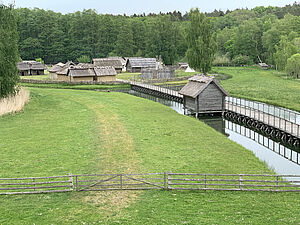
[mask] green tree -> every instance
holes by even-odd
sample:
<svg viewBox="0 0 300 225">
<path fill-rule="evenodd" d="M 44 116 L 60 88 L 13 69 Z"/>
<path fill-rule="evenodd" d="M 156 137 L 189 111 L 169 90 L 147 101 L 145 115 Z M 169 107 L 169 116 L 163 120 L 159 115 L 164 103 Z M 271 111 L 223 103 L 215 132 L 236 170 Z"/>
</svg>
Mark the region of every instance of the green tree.
<svg viewBox="0 0 300 225">
<path fill-rule="evenodd" d="M 282 36 L 280 42 L 278 46 L 276 46 L 276 53 L 274 54 L 274 58 L 276 65 L 277 65 L 279 70 L 285 70 L 287 61 L 291 56 L 297 53 L 297 48 L 292 43 L 288 41 L 288 37 L 286 36 Z"/>
<path fill-rule="evenodd" d="M 82 55 L 81 57 L 77 58 L 77 61 L 80 63 L 90 63 L 91 61 L 90 57 L 86 55 Z"/>
<path fill-rule="evenodd" d="M 11 94 L 16 94 L 16 89 L 15 87 L 17 83 L 19 78 L 17 68 L 17 63 L 19 59 L 18 50 L 18 41 L 17 26 L 15 16 L 13 10 L 13 6 L 6 6 L 0 3 L 0 98 L 5 97 Z"/>
<path fill-rule="evenodd" d="M 233 36 L 233 47 L 232 45 L 234 57 L 235 56 L 241 55 L 248 56 L 249 56 L 252 61 L 257 61 L 257 56 L 260 55 L 262 46 L 261 41 L 262 32 L 258 21 L 251 19 L 253 20 L 250 20 L 246 21 L 237 28 L 236 28 L 235 32 Z"/>
<path fill-rule="evenodd" d="M 133 36 L 132 25 L 129 23 L 125 22 L 122 29 L 117 37 L 117 40 L 116 45 L 114 51 L 116 54 L 116 55 L 124 57 L 132 57 L 134 54 L 134 49 L 135 49 Z"/>
<path fill-rule="evenodd" d="M 195 69 L 199 70 L 205 74 L 211 70 L 212 64 L 217 47 L 215 34 L 214 36 L 210 22 L 210 21 L 204 14 L 199 12 L 199 9 L 195 9 L 190 11 L 190 17 L 191 21 L 187 30 L 187 40 L 188 46 L 187 55 L 188 61 L 191 67 Z"/>
<path fill-rule="evenodd" d="M 298 79 L 300 76 L 300 54 L 298 53 L 299 54 L 295 54 L 292 56 L 287 60 L 286 71 L 289 75 L 294 76 L 296 76 Z"/>
</svg>

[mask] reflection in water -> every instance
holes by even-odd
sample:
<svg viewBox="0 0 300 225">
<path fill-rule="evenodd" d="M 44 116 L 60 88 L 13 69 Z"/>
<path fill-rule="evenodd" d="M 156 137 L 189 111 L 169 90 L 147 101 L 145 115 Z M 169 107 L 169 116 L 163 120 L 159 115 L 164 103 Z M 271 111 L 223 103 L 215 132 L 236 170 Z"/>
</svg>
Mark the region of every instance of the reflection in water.
<svg viewBox="0 0 300 225">
<path fill-rule="evenodd" d="M 300 162 L 300 154 L 285 147 L 280 144 L 273 141 L 256 132 L 244 127 L 234 123 L 230 121 L 225 121 L 225 130 L 229 135 L 229 139 L 234 141 L 242 145 L 253 152 L 259 159 L 266 162 L 268 166 L 272 169 L 278 174 L 300 174 L 300 166 L 292 162 Z"/>
<path fill-rule="evenodd" d="M 236 142 L 241 145 L 250 150 L 261 160 L 266 162 L 268 166 L 278 174 L 286 174 L 290 175 L 295 174 L 300 174 L 300 166 L 295 163 L 300 162 L 300 155 L 296 152 L 289 149 L 283 146 L 279 143 L 275 142 L 268 138 L 249 129 L 239 125 L 223 119 L 222 117 L 203 117 L 199 119 L 219 132 L 227 136 L 231 140 Z M 183 104 L 142 93 L 131 90 L 129 94 L 148 99 L 162 104 L 168 106 L 179 113 L 184 114 Z"/>
</svg>

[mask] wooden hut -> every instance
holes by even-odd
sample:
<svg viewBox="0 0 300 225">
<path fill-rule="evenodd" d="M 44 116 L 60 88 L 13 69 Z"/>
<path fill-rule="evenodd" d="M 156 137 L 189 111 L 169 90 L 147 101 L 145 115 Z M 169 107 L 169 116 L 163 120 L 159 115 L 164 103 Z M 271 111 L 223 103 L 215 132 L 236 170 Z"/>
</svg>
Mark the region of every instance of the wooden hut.
<svg viewBox="0 0 300 225">
<path fill-rule="evenodd" d="M 50 79 L 55 80 L 61 80 L 58 77 L 58 73 L 62 71 L 61 75 L 66 75 L 67 69 L 71 66 L 75 66 L 75 65 L 72 61 L 68 61 L 66 64 L 62 63 L 61 62 L 53 66 L 49 69 L 50 77 Z M 61 76 L 60 78 L 62 78 Z"/>
<path fill-rule="evenodd" d="M 96 68 L 97 66 L 100 67 L 114 67 L 114 69 L 115 69 L 117 73 L 122 73 L 123 67 L 122 63 L 120 59 L 110 58 L 101 58 L 99 59 L 93 59 L 93 64 Z"/>
<path fill-rule="evenodd" d="M 68 71 L 67 76 L 68 76 L 70 81 L 72 82 L 83 81 L 91 81 L 89 82 L 95 81 L 95 72 L 93 68 L 84 67 L 76 66 L 71 66 Z"/>
<path fill-rule="evenodd" d="M 45 66 L 40 62 L 32 61 L 21 61 L 23 62 L 19 62 L 17 65 L 19 71 L 19 75 L 22 76 L 39 75 L 44 75 Z"/>
<path fill-rule="evenodd" d="M 127 60 L 126 67 L 126 71 L 132 73 L 137 73 L 142 72 L 140 71 L 144 68 L 154 69 L 157 69 L 158 65 L 156 59 L 154 58 L 128 58 Z"/>
<path fill-rule="evenodd" d="M 225 108 L 225 97 L 230 95 L 219 85 L 219 83 L 213 78 L 202 75 L 197 75 L 189 79 L 189 83 L 182 88 L 179 93 L 183 95 L 184 101 L 184 107 L 193 113 L 197 115 L 203 113 L 216 113 L 223 112 Z"/>
<path fill-rule="evenodd" d="M 30 67 L 28 63 L 24 62 L 18 62 L 17 67 L 19 71 L 19 75 L 22 76 L 29 76 L 30 74 Z"/>
<path fill-rule="evenodd" d="M 34 62 L 30 64 L 30 67 L 31 75 L 44 75 L 44 72 L 46 68 L 45 67 L 41 62 Z"/>
<path fill-rule="evenodd" d="M 59 62 L 61 63 L 58 63 L 54 65 L 49 69 L 50 77 L 51 80 L 57 80 L 57 72 L 61 71 L 65 65 L 66 64 Z"/>
<path fill-rule="evenodd" d="M 109 66 L 111 67 L 95 67 L 94 69 L 96 77 L 95 80 L 98 82 L 111 82 L 116 81 L 117 72 L 116 71 L 114 68 L 115 67 Z"/>
</svg>

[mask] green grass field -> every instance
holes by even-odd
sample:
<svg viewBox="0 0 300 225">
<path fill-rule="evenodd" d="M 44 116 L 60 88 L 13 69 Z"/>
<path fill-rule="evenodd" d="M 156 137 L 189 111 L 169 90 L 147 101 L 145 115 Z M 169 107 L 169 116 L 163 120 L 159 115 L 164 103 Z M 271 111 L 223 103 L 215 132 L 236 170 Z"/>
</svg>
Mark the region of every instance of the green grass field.
<svg viewBox="0 0 300 225">
<path fill-rule="evenodd" d="M 300 80 L 298 80 L 287 78 L 285 73 L 272 70 L 265 70 L 255 67 L 227 67 L 215 67 L 212 72 L 223 74 L 227 74 L 233 77 L 230 79 L 221 81 L 221 83 L 226 90 L 233 96 L 269 103 L 270 104 L 284 107 L 298 111 L 300 111 Z"/>
<path fill-rule="evenodd" d="M 30 88 L 31 100 L 22 113 L 0 117 L 0 177 L 14 177 L 56 175 L 87 173 L 101 173 L 162 172 L 166 171 L 181 172 L 224 173 L 272 173 L 265 164 L 259 161 L 253 153 L 234 143 L 221 134 L 196 119 L 181 115 L 167 107 L 151 101 L 120 93 L 104 93 L 85 91 Z M 290 193 L 265 193 L 174 191 L 159 191 L 69 193 L 29 196 L 0 196 L 0 224 L 202 224 L 300 224 L 300 216 L 297 210 L 300 200 L 298 194 Z"/>
</svg>

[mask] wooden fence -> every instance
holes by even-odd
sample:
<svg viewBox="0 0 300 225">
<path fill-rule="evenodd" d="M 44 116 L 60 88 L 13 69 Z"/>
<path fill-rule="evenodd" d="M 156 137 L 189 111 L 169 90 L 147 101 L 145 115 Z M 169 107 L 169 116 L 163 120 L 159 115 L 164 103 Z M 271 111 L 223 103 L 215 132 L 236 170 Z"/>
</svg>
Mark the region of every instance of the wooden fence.
<svg viewBox="0 0 300 225">
<path fill-rule="evenodd" d="M 87 191 L 105 191 L 128 190 L 153 190 L 157 189 L 172 190 L 203 190 L 226 191 L 256 191 L 279 192 L 300 192 L 300 175 L 258 175 L 236 174 L 207 174 L 185 173 L 178 173 L 167 172 L 163 173 L 128 174 L 104 174 L 82 175 L 74 175 L 70 174 L 65 176 L 41 177 L 19 178 L 0 178 L 0 195 L 27 194 L 39 194 L 78 191 L 78 192 Z"/>
</svg>

